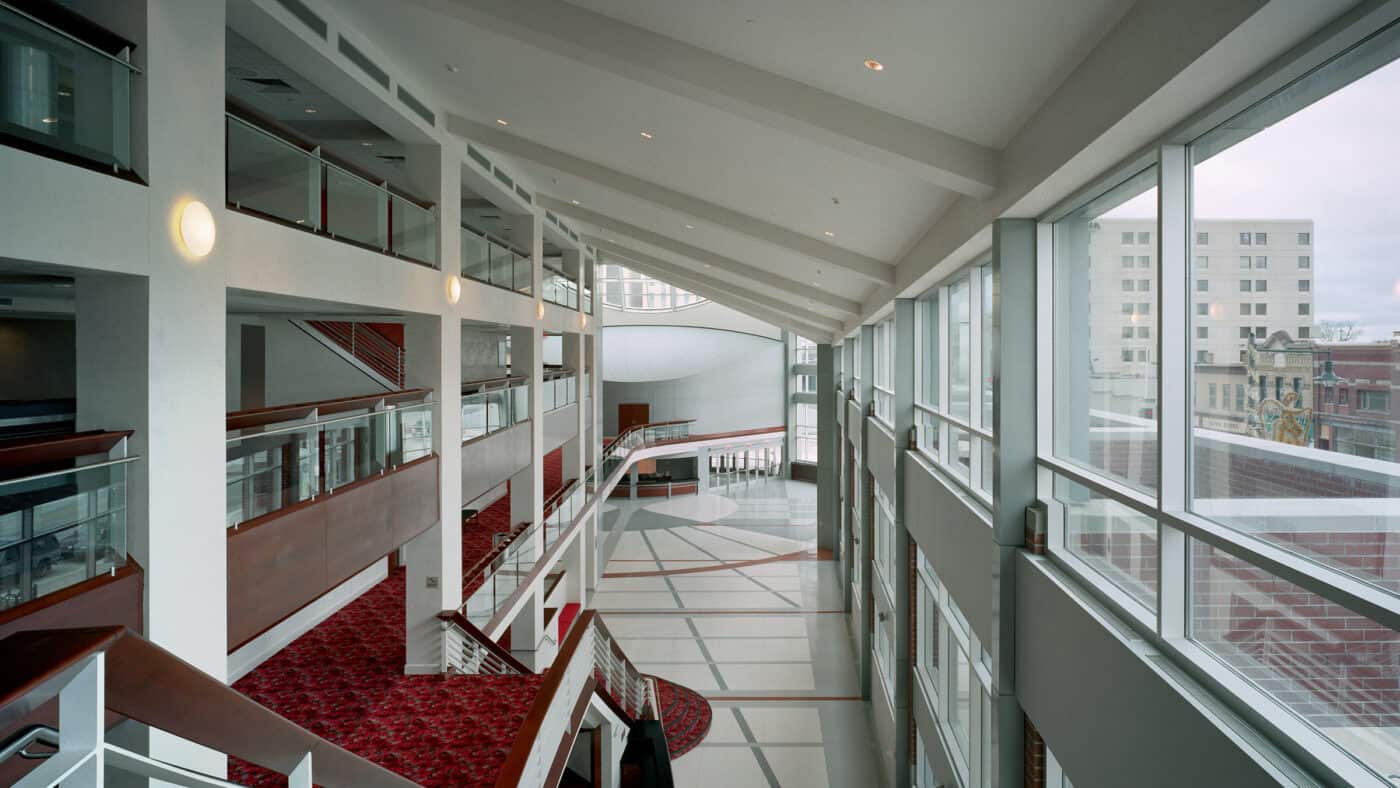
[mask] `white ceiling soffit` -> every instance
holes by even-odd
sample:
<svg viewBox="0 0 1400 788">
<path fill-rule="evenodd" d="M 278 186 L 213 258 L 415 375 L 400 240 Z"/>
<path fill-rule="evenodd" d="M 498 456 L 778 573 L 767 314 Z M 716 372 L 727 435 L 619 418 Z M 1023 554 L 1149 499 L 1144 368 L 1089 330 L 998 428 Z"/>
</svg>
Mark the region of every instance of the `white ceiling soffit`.
<svg viewBox="0 0 1400 788">
<path fill-rule="evenodd" d="M 656 273 L 654 277 L 689 290 L 684 284 L 693 284 L 715 291 L 724 292 L 735 298 L 742 299 L 794 317 L 810 324 L 824 327 L 829 331 L 835 331 L 843 325 L 841 320 L 804 309 L 777 298 L 773 298 L 742 288 L 736 288 L 735 284 L 698 273 L 643 252 L 591 236 L 585 236 L 586 241 L 605 253 L 605 258 L 623 258 L 629 268 L 637 264 L 643 264 Z"/>
<path fill-rule="evenodd" d="M 449 131 L 501 152 L 534 162 L 617 192 L 658 205 L 732 232 L 797 253 L 814 261 L 846 269 L 879 284 L 890 284 L 895 280 L 892 264 L 818 240 L 772 223 L 531 141 L 493 126 L 473 121 L 451 113 L 446 120 Z"/>
<path fill-rule="evenodd" d="M 743 360 L 766 348 L 771 348 L 774 340 L 749 334 L 697 327 L 656 325 L 652 326 L 608 326 L 603 328 L 608 351 L 602 357 L 603 379 L 612 382 L 648 382 L 676 380 L 733 368 Z M 657 348 L 686 348 L 684 353 L 659 352 Z"/>
<path fill-rule="evenodd" d="M 605 231 L 625 236 L 677 255 L 702 263 L 736 277 L 773 288 L 779 296 L 800 298 L 822 304 L 850 315 L 857 315 L 860 310 L 860 303 L 770 272 L 761 267 L 723 256 L 702 248 L 673 239 L 600 213 L 566 203 L 546 194 L 537 194 L 537 203 L 542 207 L 592 225 Z"/>
<path fill-rule="evenodd" d="M 522 42 L 658 88 L 917 177 L 947 189 L 979 198 L 989 196 L 997 187 L 998 153 L 993 149 L 907 119 L 651 31 L 559 0 L 412 0 L 419 5 L 448 14 Z"/>
</svg>

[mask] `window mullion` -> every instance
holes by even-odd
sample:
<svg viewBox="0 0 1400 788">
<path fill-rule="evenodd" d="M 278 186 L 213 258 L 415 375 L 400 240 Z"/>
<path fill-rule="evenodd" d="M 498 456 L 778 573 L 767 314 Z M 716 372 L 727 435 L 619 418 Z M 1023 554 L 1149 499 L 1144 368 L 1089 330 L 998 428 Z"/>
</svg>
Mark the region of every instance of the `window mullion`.
<svg viewBox="0 0 1400 788">
<path fill-rule="evenodd" d="M 1190 235 L 1189 164 L 1185 146 L 1169 145 L 1159 148 L 1158 224 L 1158 307 L 1157 354 L 1159 363 L 1157 407 L 1158 433 L 1157 484 L 1160 505 L 1170 510 L 1184 510 L 1188 498 L 1189 448 L 1192 372 L 1189 356 L 1192 317 L 1189 302 L 1189 265 Z M 1180 637 L 1186 635 L 1188 619 L 1187 537 L 1182 533 L 1163 524 L 1158 518 L 1158 633 L 1164 637 Z"/>
</svg>

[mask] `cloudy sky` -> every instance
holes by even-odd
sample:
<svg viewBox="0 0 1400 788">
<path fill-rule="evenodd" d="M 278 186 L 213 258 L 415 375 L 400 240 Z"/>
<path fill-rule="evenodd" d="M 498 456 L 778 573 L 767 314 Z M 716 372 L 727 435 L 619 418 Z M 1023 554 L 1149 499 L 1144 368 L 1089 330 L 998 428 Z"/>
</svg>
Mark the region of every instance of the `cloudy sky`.
<svg viewBox="0 0 1400 788">
<path fill-rule="evenodd" d="M 1313 219 L 1315 225 L 1313 265 L 1315 320 L 1355 321 L 1363 330 L 1361 341 L 1388 340 L 1400 327 L 1400 61 L 1396 61 L 1206 161 L 1196 170 L 1195 211 L 1197 218 Z M 1111 212 L 1112 216 L 1151 216 L 1154 193 L 1135 199 Z"/>
</svg>

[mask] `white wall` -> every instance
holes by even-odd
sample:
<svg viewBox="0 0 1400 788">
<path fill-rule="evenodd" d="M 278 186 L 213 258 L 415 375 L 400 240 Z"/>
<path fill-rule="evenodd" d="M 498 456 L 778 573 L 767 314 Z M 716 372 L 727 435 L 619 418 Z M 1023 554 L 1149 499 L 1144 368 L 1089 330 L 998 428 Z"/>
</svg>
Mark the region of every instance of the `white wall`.
<svg viewBox="0 0 1400 788">
<path fill-rule="evenodd" d="M 227 319 L 226 371 L 226 409 L 231 411 L 240 409 L 238 376 L 241 351 L 240 326 L 247 324 L 260 325 L 265 327 L 265 406 L 272 406 L 331 399 L 339 397 L 371 394 L 386 390 L 383 386 L 284 318 L 267 318 L 232 316 Z"/>
<path fill-rule="evenodd" d="M 617 408 L 620 403 L 649 403 L 651 420 L 697 419 L 693 429 L 698 432 L 718 432 L 780 425 L 784 424 L 784 347 L 781 342 L 727 331 L 669 327 L 609 327 L 604 329 L 603 378 L 603 413 L 605 434 L 614 435 L 617 430 Z M 679 376 L 659 377 L 646 372 L 650 363 L 658 370 L 683 369 Z M 609 380 L 609 369 L 630 370 L 631 381 Z M 626 357 L 630 352 L 633 357 L 644 347 L 651 359 Z M 709 359 L 712 363 L 687 363 L 690 358 Z"/>
</svg>

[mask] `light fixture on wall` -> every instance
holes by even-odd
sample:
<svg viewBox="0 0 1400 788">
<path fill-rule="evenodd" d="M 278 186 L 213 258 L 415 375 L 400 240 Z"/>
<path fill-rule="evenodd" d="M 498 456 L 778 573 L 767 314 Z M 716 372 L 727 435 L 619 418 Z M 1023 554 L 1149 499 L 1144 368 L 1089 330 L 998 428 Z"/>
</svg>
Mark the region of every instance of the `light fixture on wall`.
<svg viewBox="0 0 1400 788">
<path fill-rule="evenodd" d="M 868 59 L 863 62 L 866 68 L 873 71 L 883 71 L 885 67 L 880 61 L 872 59 Z"/>
<path fill-rule="evenodd" d="M 448 275 L 446 285 L 446 291 L 447 299 L 449 304 L 457 304 L 461 295 L 461 283 L 460 278 L 456 275 Z"/>
<path fill-rule="evenodd" d="M 543 301 L 537 302 L 537 307 L 536 311 L 538 320 L 544 319 L 545 309 Z"/>
<path fill-rule="evenodd" d="M 588 322 L 588 315 L 585 313 L 580 313 L 580 324 L 581 328 L 587 328 Z"/>
<path fill-rule="evenodd" d="M 180 243 L 186 253 L 196 259 L 205 257 L 212 251 L 216 238 L 216 227 L 211 211 L 204 203 L 197 200 L 192 200 L 183 204 L 178 213 L 178 234 Z"/>
</svg>

